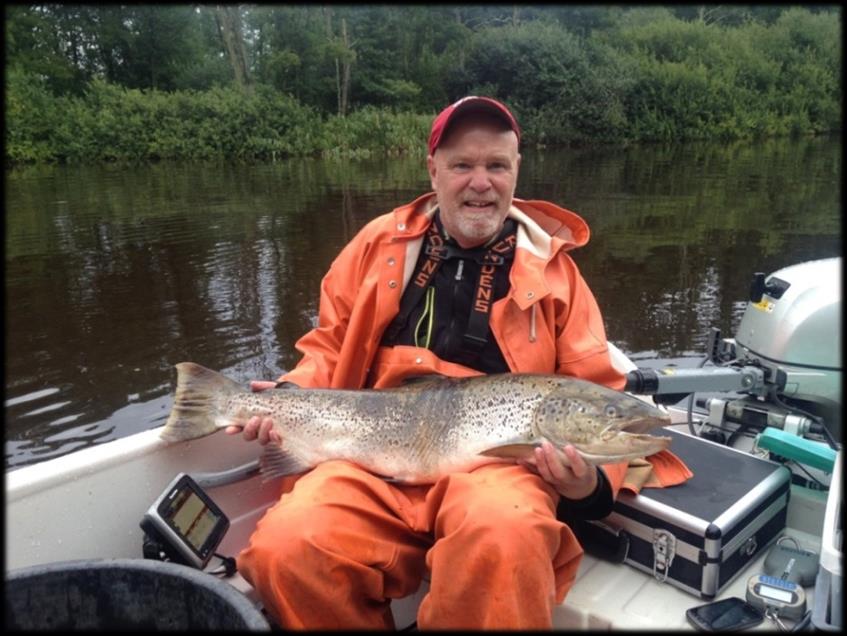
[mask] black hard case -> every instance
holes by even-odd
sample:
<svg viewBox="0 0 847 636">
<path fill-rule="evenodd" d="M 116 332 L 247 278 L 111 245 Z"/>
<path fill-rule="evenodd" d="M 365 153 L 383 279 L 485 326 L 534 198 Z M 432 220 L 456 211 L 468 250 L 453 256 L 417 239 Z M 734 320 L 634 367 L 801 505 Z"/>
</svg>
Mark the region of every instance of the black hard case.
<svg viewBox="0 0 847 636">
<path fill-rule="evenodd" d="M 790 490 L 790 471 L 780 464 L 737 450 L 666 428 L 660 433 L 674 438 L 669 449 L 684 461 L 694 476 L 679 486 L 663 488 L 645 488 L 637 495 L 625 490 L 621 491 L 610 516 L 598 521 L 586 521 L 577 533 L 589 553 L 599 544 L 597 532 L 607 533 L 606 546 L 613 535 L 619 559 L 653 575 L 660 580 L 705 599 L 713 599 L 763 550 L 775 540 L 785 528 Z"/>
</svg>

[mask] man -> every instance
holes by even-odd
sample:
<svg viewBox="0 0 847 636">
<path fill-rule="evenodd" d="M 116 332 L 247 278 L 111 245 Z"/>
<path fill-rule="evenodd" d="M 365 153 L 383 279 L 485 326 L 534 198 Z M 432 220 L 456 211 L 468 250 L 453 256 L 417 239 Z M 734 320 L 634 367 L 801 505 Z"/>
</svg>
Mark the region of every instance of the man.
<svg viewBox="0 0 847 636">
<path fill-rule="evenodd" d="M 601 315 L 591 292 L 566 251 L 587 243 L 589 228 L 578 215 L 547 202 L 514 200 L 520 162 L 520 128 L 507 106 L 486 97 L 467 97 L 445 108 L 434 120 L 428 146 L 427 165 L 434 191 L 371 221 L 338 255 L 322 283 L 318 326 L 297 342 L 304 358 L 279 380 L 287 386 L 349 388 L 395 386 L 411 376 L 431 374 L 462 376 L 501 372 L 561 373 L 622 389 L 625 379 L 610 361 Z M 469 473 L 448 475 L 431 485 L 393 484 L 346 461 L 327 461 L 300 477 L 259 522 L 247 548 L 238 557 L 239 570 L 254 587 L 271 615 L 283 628 L 392 628 L 389 600 L 413 594 L 428 571 L 431 588 L 418 609 L 418 628 L 551 628 L 553 610 L 573 584 L 582 550 L 568 526 L 556 518 L 557 505 L 578 516 L 597 518 L 608 514 L 619 474 L 588 466 L 571 446 L 558 450 L 545 442 L 532 463 L 485 465 Z M 227 429 L 250 440 L 281 442 L 271 430 L 271 421 L 254 418 Z M 272 382 L 253 382 L 255 391 L 276 385 Z"/>
</svg>

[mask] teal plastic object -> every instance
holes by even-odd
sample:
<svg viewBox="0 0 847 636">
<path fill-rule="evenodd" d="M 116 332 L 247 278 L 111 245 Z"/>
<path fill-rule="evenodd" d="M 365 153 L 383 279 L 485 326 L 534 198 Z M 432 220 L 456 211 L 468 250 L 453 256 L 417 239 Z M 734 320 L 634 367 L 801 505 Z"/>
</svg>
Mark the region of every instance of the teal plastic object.
<svg viewBox="0 0 847 636">
<path fill-rule="evenodd" d="M 757 436 L 757 446 L 770 451 L 778 455 L 824 471 L 829 473 L 833 471 L 836 455 L 836 451 L 825 444 L 806 439 L 773 427 L 769 427 Z"/>
</svg>

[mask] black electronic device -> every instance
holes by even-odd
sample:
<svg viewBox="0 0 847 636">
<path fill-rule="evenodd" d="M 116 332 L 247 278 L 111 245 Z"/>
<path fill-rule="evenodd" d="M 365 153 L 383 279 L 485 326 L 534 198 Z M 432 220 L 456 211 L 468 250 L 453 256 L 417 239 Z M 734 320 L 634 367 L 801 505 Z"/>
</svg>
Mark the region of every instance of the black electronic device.
<svg viewBox="0 0 847 636">
<path fill-rule="evenodd" d="M 180 473 L 147 511 L 140 522 L 141 528 L 152 538 L 160 542 L 167 556 L 174 561 L 201 569 L 206 565 L 229 528 L 230 522 L 223 512 L 189 475 Z"/>
<path fill-rule="evenodd" d="M 741 630 L 753 627 L 761 623 L 764 619 L 763 613 L 739 597 L 731 597 L 691 608 L 686 611 L 686 616 L 689 622 L 696 628 L 703 631 L 732 631 Z"/>
<path fill-rule="evenodd" d="M 787 538 L 783 536 L 769 552 L 764 563 L 764 574 L 788 581 L 796 582 L 799 586 L 810 586 L 814 584 L 818 570 L 820 557 L 817 553 L 813 551 L 800 549 L 799 545 L 793 548 L 782 544 L 782 541 Z"/>
</svg>

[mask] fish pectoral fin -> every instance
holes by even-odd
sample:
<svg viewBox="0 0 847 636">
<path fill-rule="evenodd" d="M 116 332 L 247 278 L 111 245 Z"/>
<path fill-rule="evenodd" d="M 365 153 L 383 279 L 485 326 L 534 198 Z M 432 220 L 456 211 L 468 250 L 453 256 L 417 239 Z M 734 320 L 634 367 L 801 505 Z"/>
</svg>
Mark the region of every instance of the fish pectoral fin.
<svg viewBox="0 0 847 636">
<path fill-rule="evenodd" d="M 526 441 L 507 443 L 492 447 L 478 453 L 484 456 L 504 458 L 524 459 L 529 458 L 533 455 L 535 448 L 540 447 L 541 443 L 539 439 L 538 441 Z"/>
<path fill-rule="evenodd" d="M 606 454 L 611 455 L 617 455 L 631 452 L 634 450 L 632 445 L 620 439 L 612 439 L 608 440 L 588 443 L 581 443 L 573 444 L 574 448 L 587 454 L 598 455 Z"/>
<path fill-rule="evenodd" d="M 313 466 L 294 454 L 285 450 L 277 444 L 270 443 L 264 447 L 260 460 L 260 471 L 264 481 L 283 476 L 297 474 L 303 472 L 312 468 Z"/>
</svg>

